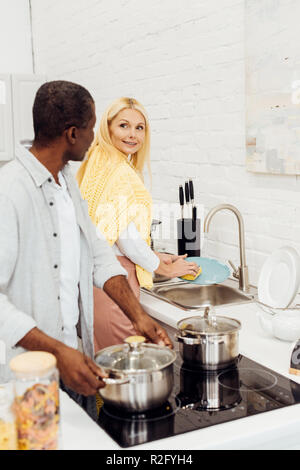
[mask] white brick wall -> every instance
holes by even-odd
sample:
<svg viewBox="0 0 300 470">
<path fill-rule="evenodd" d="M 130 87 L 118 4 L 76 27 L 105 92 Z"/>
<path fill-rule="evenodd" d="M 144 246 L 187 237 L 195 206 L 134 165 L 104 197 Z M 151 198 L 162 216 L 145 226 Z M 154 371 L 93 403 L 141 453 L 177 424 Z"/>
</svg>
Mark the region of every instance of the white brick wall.
<svg viewBox="0 0 300 470">
<path fill-rule="evenodd" d="M 32 73 L 33 66 L 32 59 L 31 31 L 30 18 L 30 7 L 29 0 L 0 0 L 0 73 L 13 73 L 28 74 Z"/>
<path fill-rule="evenodd" d="M 94 94 L 98 117 L 110 101 L 118 96 L 131 95 L 140 100 L 149 112 L 152 128 L 152 163 L 153 179 L 152 192 L 155 202 L 178 202 L 178 186 L 189 177 L 194 177 L 197 202 L 205 205 L 206 211 L 216 204 L 226 202 L 237 206 L 245 218 L 247 259 L 250 270 L 250 280 L 256 284 L 263 261 L 273 250 L 287 244 L 293 245 L 300 251 L 300 219 L 299 178 L 248 174 L 245 167 L 245 37 L 244 0 L 104 0 L 32 0 L 33 30 L 36 73 L 46 73 L 49 78 L 74 80 L 84 85 Z M 238 265 L 238 249 L 237 224 L 233 215 L 224 212 L 217 214 L 212 222 L 204 254 L 226 260 L 230 258 Z M 173 241 L 167 247 L 175 246 Z"/>
</svg>

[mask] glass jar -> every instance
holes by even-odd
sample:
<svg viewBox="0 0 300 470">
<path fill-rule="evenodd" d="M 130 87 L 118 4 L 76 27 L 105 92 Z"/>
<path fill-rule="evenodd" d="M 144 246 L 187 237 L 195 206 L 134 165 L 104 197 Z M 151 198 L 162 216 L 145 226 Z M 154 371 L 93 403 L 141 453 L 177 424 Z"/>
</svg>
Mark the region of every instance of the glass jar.
<svg viewBox="0 0 300 470">
<path fill-rule="evenodd" d="M 9 389 L 9 384 L 5 385 L 0 385 L 0 450 L 17 450 L 17 438 L 15 418 L 12 408 L 13 394 L 11 387 Z"/>
<path fill-rule="evenodd" d="M 56 366 L 56 358 L 52 354 L 44 352 L 27 352 L 12 359 L 10 363 L 10 367 L 14 375 L 14 384 L 15 392 L 14 409 L 16 416 L 16 420 L 18 443 L 19 450 L 58 450 L 59 446 L 59 375 Z"/>
</svg>

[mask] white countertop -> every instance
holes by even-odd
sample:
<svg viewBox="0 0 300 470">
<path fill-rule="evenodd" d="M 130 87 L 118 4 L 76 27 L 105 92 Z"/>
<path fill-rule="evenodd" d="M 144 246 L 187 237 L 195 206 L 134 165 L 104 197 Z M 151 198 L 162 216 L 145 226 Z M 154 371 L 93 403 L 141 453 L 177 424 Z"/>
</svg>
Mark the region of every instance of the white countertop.
<svg viewBox="0 0 300 470">
<path fill-rule="evenodd" d="M 129 448 L 129 451 L 146 449 L 152 450 L 235 449 L 300 449 L 300 404 L 252 416 L 194 431 L 168 438 Z M 256 306 L 252 303 L 219 308 L 216 312 L 238 319 L 243 324 L 240 333 L 240 353 L 293 380 L 300 383 L 300 377 L 288 374 L 292 344 L 272 338 L 266 337 L 261 330 L 256 317 Z M 94 423 L 84 411 L 63 392 L 61 392 L 61 419 L 62 449 L 102 450 L 122 450 L 96 423 Z M 172 327 L 176 327 L 176 323 L 183 318 L 198 314 L 183 311 L 169 304 L 142 292 L 141 297 L 141 302 L 146 311 L 154 317 Z"/>
</svg>

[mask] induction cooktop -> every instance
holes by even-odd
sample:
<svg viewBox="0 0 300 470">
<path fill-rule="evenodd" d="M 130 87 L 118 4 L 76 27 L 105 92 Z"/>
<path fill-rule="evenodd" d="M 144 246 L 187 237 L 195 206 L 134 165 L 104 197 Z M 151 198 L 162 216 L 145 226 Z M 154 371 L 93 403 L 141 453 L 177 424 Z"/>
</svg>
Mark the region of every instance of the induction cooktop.
<svg viewBox="0 0 300 470">
<path fill-rule="evenodd" d="M 300 385 L 269 369 L 251 360 L 244 356 L 240 355 L 235 366 L 212 372 L 206 372 L 192 367 L 183 363 L 179 356 L 174 364 L 174 386 L 168 401 L 159 408 L 141 413 L 129 413 L 104 405 L 99 414 L 98 424 L 123 448 L 142 444 L 148 442 L 169 437 L 250 416 L 280 408 L 300 403 Z"/>
</svg>

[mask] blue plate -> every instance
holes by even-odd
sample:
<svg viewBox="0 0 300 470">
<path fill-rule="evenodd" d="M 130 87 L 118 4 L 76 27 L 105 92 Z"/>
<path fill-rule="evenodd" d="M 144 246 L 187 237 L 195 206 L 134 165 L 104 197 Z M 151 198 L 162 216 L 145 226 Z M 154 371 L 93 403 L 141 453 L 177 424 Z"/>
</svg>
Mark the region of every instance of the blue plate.
<svg viewBox="0 0 300 470">
<path fill-rule="evenodd" d="M 212 258 L 200 257 L 187 257 L 186 261 L 194 262 L 202 267 L 202 272 L 200 276 L 196 279 L 191 281 L 186 281 L 200 285 L 204 285 L 217 284 L 222 282 L 226 280 L 230 275 L 230 270 L 228 266 L 222 263 L 217 260 Z"/>
</svg>

